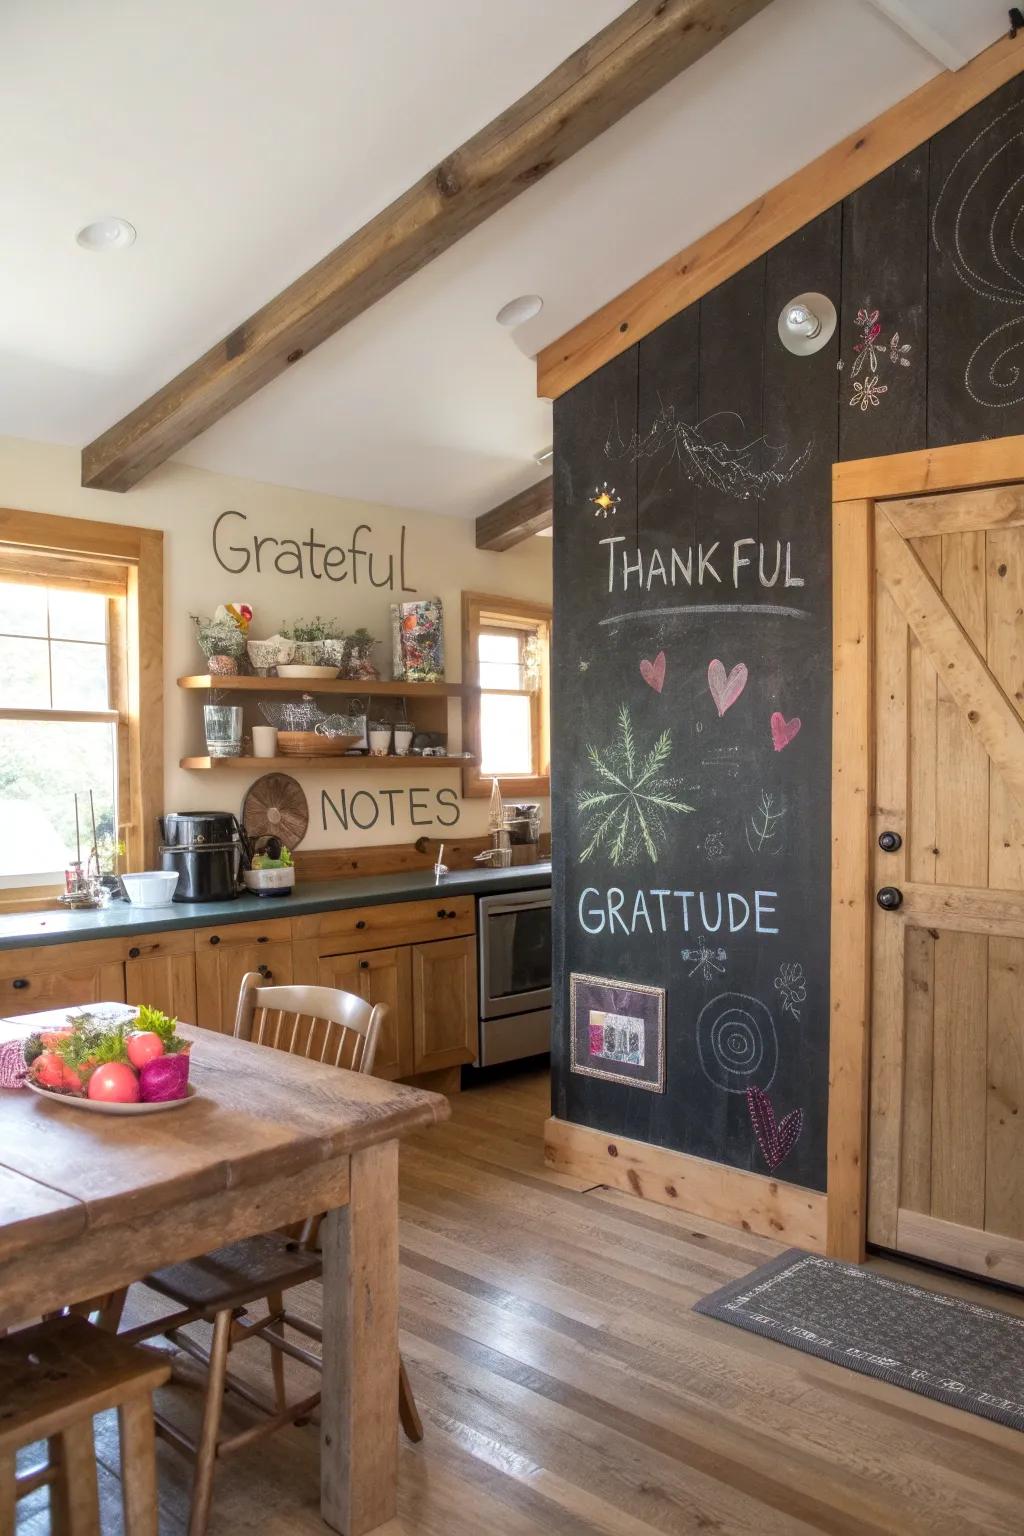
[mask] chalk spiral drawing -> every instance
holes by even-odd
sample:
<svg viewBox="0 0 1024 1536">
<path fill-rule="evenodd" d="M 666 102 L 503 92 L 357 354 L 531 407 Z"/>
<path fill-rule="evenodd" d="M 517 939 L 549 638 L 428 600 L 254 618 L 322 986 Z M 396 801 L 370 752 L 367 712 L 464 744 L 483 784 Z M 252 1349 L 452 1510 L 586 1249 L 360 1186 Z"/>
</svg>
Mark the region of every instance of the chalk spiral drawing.
<svg viewBox="0 0 1024 1536">
<path fill-rule="evenodd" d="M 724 962 L 727 957 L 727 951 L 722 947 L 712 950 L 702 935 L 698 939 L 698 949 L 687 948 L 681 951 L 681 958 L 687 962 L 694 961 L 693 967 L 688 973 L 689 978 L 699 974 L 702 981 L 710 982 L 718 975 L 723 974 L 725 969 Z"/>
<path fill-rule="evenodd" d="M 1016 172 L 1019 143 L 1024 137 L 1024 125 L 1006 122 L 1023 107 L 1018 102 L 989 123 L 960 154 L 944 181 L 932 213 L 932 237 L 935 248 L 949 258 L 960 281 L 975 295 L 999 305 L 1015 307 L 1018 312 L 994 327 L 977 343 L 966 364 L 963 383 L 969 396 L 979 405 L 999 409 L 1019 404 L 1024 398 L 1021 367 L 1011 359 L 1024 345 L 1024 254 L 1018 241 L 1018 227 L 1024 214 L 1023 177 Z M 976 206 L 985 211 L 978 221 L 973 217 Z"/>
<path fill-rule="evenodd" d="M 780 970 L 774 982 L 774 988 L 780 993 L 782 1010 L 789 1013 L 798 1021 L 801 1016 L 800 1009 L 807 997 L 807 987 L 802 965 L 796 962 L 791 963 L 783 962 L 780 966 Z"/>
<path fill-rule="evenodd" d="M 787 448 L 770 444 L 764 436 L 745 441 L 746 429 L 742 416 L 734 412 L 717 412 L 693 425 L 678 420 L 675 407 L 659 400 L 659 410 L 645 434 L 634 429 L 628 441 L 624 439 L 617 419 L 605 442 L 605 454 L 612 462 L 624 458 L 630 463 L 663 459 L 661 470 L 676 461 L 692 483 L 701 483 L 737 499 L 750 500 L 792 483 L 807 466 L 814 451 L 813 437 L 789 462 Z M 725 422 L 736 423 L 735 434 L 741 441 L 734 445 L 724 441 Z"/>
<path fill-rule="evenodd" d="M 767 1093 L 756 1087 L 749 1087 L 747 1091 L 747 1103 L 751 1121 L 757 1140 L 769 1171 L 773 1172 L 784 1160 L 798 1140 L 803 1126 L 803 1109 L 792 1110 L 780 1121 L 776 1121 L 774 1108 Z"/>
<path fill-rule="evenodd" d="M 664 651 L 660 651 L 653 661 L 642 659 L 639 664 L 640 672 L 643 679 L 654 691 L 661 694 L 664 684 L 666 669 L 666 657 Z"/>
<path fill-rule="evenodd" d="M 798 716 L 787 721 L 783 714 L 777 711 L 771 715 L 770 725 L 774 751 L 781 752 L 794 739 L 801 729 L 802 721 Z"/>
<path fill-rule="evenodd" d="M 744 830 L 748 847 L 752 853 L 766 853 L 776 855 L 784 851 L 784 845 L 778 841 L 781 831 L 780 823 L 787 813 L 782 801 L 776 810 L 776 797 L 762 789 L 757 809 L 747 817 Z"/>
<path fill-rule="evenodd" d="M 717 659 L 713 659 L 708 666 L 708 686 L 720 719 L 738 699 L 746 686 L 748 678 L 748 668 L 742 661 L 735 664 L 727 675 L 724 663 Z"/>
<path fill-rule="evenodd" d="M 745 1093 L 749 1087 L 770 1088 L 778 1066 L 778 1043 L 772 1014 L 764 1003 L 753 997 L 737 992 L 726 992 L 710 1000 L 698 1015 L 696 1030 L 698 1054 L 702 1070 L 712 1084 L 728 1092 Z"/>
<path fill-rule="evenodd" d="M 601 748 L 588 744 L 587 757 L 599 785 L 577 795 L 577 807 L 590 840 L 578 857 L 582 863 L 606 845 L 613 865 L 634 863 L 644 854 L 654 863 L 667 840 L 671 815 L 690 812 L 695 808 L 678 800 L 675 793 L 679 781 L 663 774 L 671 752 L 671 732 L 666 728 L 646 753 L 636 742 L 628 708 L 624 703 L 618 712 L 618 736 L 609 746 Z"/>
</svg>

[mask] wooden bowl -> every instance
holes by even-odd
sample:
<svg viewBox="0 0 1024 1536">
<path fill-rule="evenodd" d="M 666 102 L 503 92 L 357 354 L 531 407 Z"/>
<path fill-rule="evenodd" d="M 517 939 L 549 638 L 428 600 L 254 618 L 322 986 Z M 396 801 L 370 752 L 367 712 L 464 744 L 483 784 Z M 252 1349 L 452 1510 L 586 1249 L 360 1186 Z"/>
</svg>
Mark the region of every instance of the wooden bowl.
<svg viewBox="0 0 1024 1536">
<path fill-rule="evenodd" d="M 341 755 L 350 747 L 359 741 L 360 737 L 341 735 L 329 737 L 310 731 L 278 731 L 277 743 L 279 754 L 287 756 L 328 756 Z"/>
</svg>

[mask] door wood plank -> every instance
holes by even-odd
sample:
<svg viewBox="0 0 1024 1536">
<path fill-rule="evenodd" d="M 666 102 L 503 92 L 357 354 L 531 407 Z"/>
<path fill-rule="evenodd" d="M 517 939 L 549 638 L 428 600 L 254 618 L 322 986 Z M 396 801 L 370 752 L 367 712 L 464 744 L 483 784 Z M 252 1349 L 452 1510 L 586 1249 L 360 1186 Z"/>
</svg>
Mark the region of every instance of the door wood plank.
<svg viewBox="0 0 1024 1536">
<path fill-rule="evenodd" d="M 901 1252 L 984 1276 L 1009 1285 L 1024 1287 L 1024 1243 L 1011 1237 L 968 1230 L 962 1226 L 909 1210 L 900 1210 L 898 1225 L 898 1244 Z"/>
<path fill-rule="evenodd" d="M 988 939 L 983 935 L 948 932 L 941 935 L 935 947 L 931 1185 L 931 1216 L 981 1230 L 984 1222 L 985 1191 Z"/>
<path fill-rule="evenodd" d="M 912 539 L 926 535 L 951 534 L 1015 528 L 1024 525 L 1024 486 L 1018 484 L 886 501 L 885 513 L 904 539 Z"/>
<path fill-rule="evenodd" d="M 1012 891 L 984 890 L 969 887 L 937 886 L 924 883 L 907 882 L 903 888 L 902 918 L 911 925 L 953 931 L 1017 938 L 1024 937 L 1024 894 Z"/>
<path fill-rule="evenodd" d="M 928 1213 L 931 1200 L 931 1165 L 934 1029 L 934 961 L 936 940 L 928 930 L 906 925 L 904 931 L 904 1054 L 900 1183 L 899 1206 Z M 898 1219 L 894 1224 L 898 1243 Z"/>
<path fill-rule="evenodd" d="M 1024 983 L 1024 939 L 990 938 L 989 945 L 988 1004 L 988 1089 L 986 1135 L 986 1189 L 984 1229 L 1024 1240 L 1024 1030 L 1021 1017 L 1022 987 Z"/>
<path fill-rule="evenodd" d="M 908 828 L 909 845 L 906 862 L 909 878 L 916 881 L 936 880 L 937 840 L 937 758 L 938 680 L 934 666 L 915 635 L 911 631 L 909 647 L 908 719 L 909 741 L 913 746 L 909 753 Z M 941 585 L 941 537 L 916 539 L 913 548 L 937 587 Z"/>
<path fill-rule="evenodd" d="M 880 509 L 876 526 L 879 568 L 888 587 L 936 667 L 943 684 L 959 706 L 1008 786 L 1024 806 L 1024 725 L 930 579 L 921 563 Z"/>
<path fill-rule="evenodd" d="M 986 538 L 987 656 L 990 671 L 1019 715 L 1024 716 L 1024 534 L 1014 531 L 992 531 Z M 999 889 L 1024 889 L 1024 810 L 1008 789 L 994 766 L 990 771 L 990 796 L 989 883 Z"/>
<path fill-rule="evenodd" d="M 937 794 L 937 828 L 935 875 L 937 882 L 982 887 L 988 884 L 990 760 L 983 744 L 975 736 L 968 718 L 944 685 L 941 672 L 937 709 L 936 770 Z M 986 633 L 984 534 L 944 535 L 941 540 L 941 598 L 980 655 L 985 657 Z"/>
</svg>

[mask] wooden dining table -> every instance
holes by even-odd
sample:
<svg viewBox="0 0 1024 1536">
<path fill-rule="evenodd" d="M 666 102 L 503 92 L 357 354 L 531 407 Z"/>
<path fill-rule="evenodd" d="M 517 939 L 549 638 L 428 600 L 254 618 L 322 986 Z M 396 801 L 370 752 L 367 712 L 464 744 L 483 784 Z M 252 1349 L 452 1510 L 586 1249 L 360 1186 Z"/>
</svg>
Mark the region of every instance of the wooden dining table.
<svg viewBox="0 0 1024 1536">
<path fill-rule="evenodd" d="M 27 1089 L 0 1089 L 0 1327 L 23 1324 L 67 1304 L 121 1289 L 151 1270 L 325 1211 L 323 1227 L 323 1372 L 321 1412 L 321 1513 L 328 1526 L 346 1536 L 361 1536 L 395 1516 L 398 1446 L 398 1150 L 400 1137 L 449 1117 L 449 1103 L 440 1095 L 327 1066 L 217 1033 L 180 1025 L 179 1032 L 193 1041 L 190 1081 L 198 1093 L 181 1108 L 139 1116 L 104 1115 L 43 1098 Z M 0 1020 L 0 1042 L 65 1022 L 66 1010 Z"/>
</svg>

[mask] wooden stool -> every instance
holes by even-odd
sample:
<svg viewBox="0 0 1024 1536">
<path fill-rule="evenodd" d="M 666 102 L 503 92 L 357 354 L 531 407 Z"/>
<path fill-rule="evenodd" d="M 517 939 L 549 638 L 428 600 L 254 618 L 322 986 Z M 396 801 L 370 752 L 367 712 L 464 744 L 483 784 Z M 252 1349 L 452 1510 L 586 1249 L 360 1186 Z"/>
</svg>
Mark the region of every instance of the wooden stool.
<svg viewBox="0 0 1024 1536">
<path fill-rule="evenodd" d="M 118 1411 L 125 1536 L 158 1536 L 152 1391 L 169 1379 L 170 1369 L 155 1353 L 127 1345 L 76 1316 L 67 1316 L 10 1334 L 0 1341 L 0 1533 L 14 1533 L 16 1500 L 44 1485 L 50 1485 L 51 1525 L 54 1536 L 100 1536 L 99 1512 L 92 1418 L 115 1406 Z M 17 1477 L 14 1460 L 19 1449 L 44 1438 L 50 1445 L 47 1465 Z"/>
</svg>

